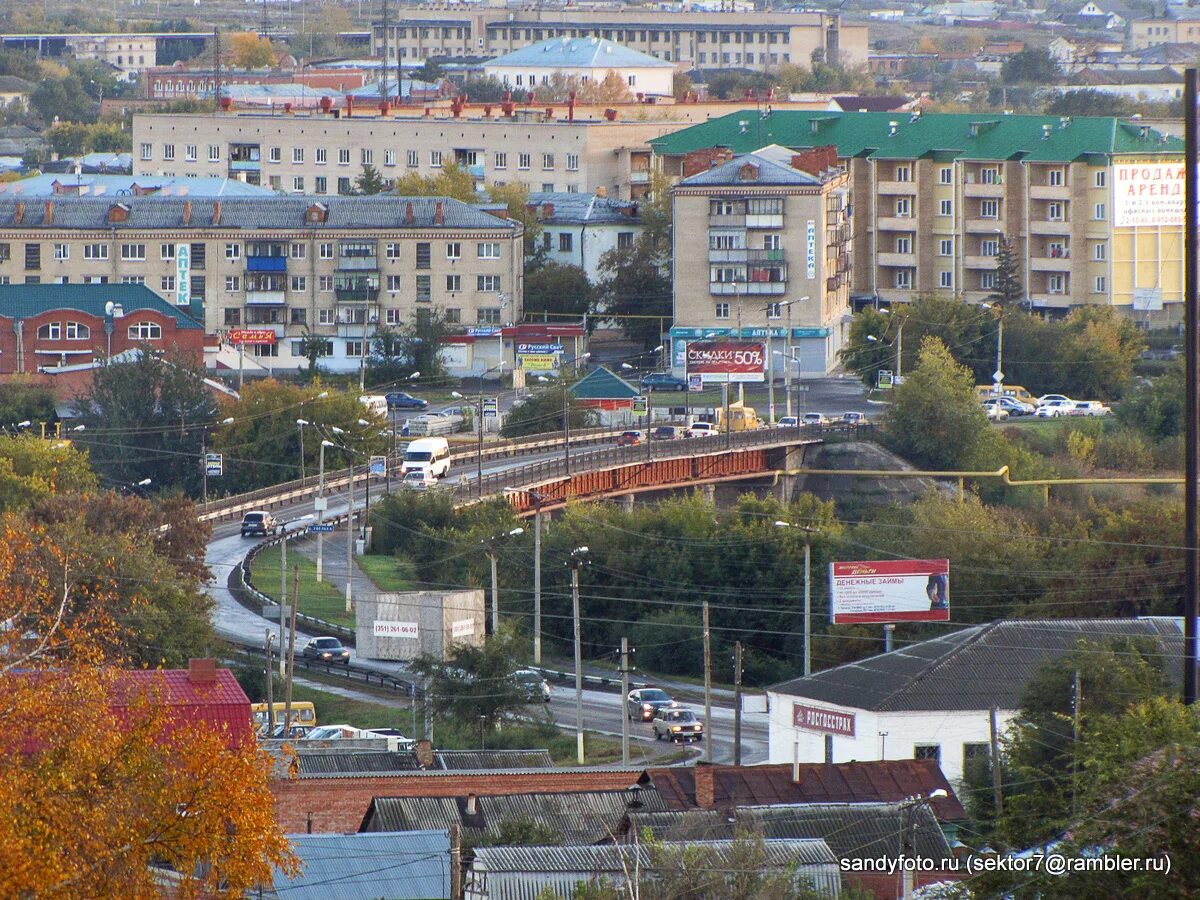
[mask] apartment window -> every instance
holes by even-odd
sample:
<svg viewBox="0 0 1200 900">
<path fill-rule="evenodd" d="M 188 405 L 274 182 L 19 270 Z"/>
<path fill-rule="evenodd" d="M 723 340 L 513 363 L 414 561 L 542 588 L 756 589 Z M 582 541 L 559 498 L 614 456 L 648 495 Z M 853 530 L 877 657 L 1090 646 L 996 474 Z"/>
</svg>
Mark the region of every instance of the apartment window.
<svg viewBox="0 0 1200 900">
<path fill-rule="evenodd" d="M 415 279 L 416 297 L 416 301 L 421 302 L 430 302 L 432 298 L 431 275 L 417 275 Z"/>
<path fill-rule="evenodd" d="M 345 342 L 346 354 L 347 357 L 361 357 L 366 355 L 364 351 L 364 341 L 360 340 L 348 340 Z"/>
<path fill-rule="evenodd" d="M 1097 170 L 1094 175 L 1094 186 L 1097 188 L 1102 188 L 1106 187 L 1106 170 Z"/>
<path fill-rule="evenodd" d="M 241 324 L 241 312 L 240 308 L 226 308 L 224 311 L 224 324 L 227 326 L 237 326 Z"/>
<path fill-rule="evenodd" d="M 900 269 L 895 272 L 894 286 L 898 289 L 911 289 L 912 285 L 912 271 L 909 269 Z"/>
<path fill-rule="evenodd" d="M 430 166 L 433 168 L 441 168 L 443 164 L 443 152 L 440 150 L 430 150 Z"/>
<path fill-rule="evenodd" d="M 459 324 L 461 321 L 461 308 L 444 308 L 443 313 L 445 322 L 451 324 Z"/>
<path fill-rule="evenodd" d="M 1106 207 L 1104 203 L 1096 203 L 1094 209 L 1094 220 L 1101 221 L 1105 219 L 1106 215 Z"/>
<path fill-rule="evenodd" d="M 631 249 L 633 245 L 633 232 L 618 232 L 617 237 L 617 249 Z"/>
<path fill-rule="evenodd" d="M 402 324 L 401 310 L 389 308 L 385 310 L 385 325 L 393 326 Z"/>
<path fill-rule="evenodd" d="M 992 271 L 987 271 L 980 273 L 980 287 L 983 289 L 993 289 L 995 285 L 996 272 Z"/>
<path fill-rule="evenodd" d="M 173 161 L 175 158 L 175 147 L 173 143 L 163 144 L 163 161 Z"/>
<path fill-rule="evenodd" d="M 994 257 L 998 255 L 999 243 L 997 239 L 986 239 L 981 242 L 981 255 L 987 257 Z"/>
<path fill-rule="evenodd" d="M 981 760 L 986 760 L 990 759 L 989 744 L 984 742 L 963 743 L 963 772 L 966 777 L 976 772 L 976 764 Z"/>
<path fill-rule="evenodd" d="M 26 276 L 24 283 L 32 285 L 33 284 L 41 284 L 41 276 Z"/>
<path fill-rule="evenodd" d="M 321 243 L 318 245 L 319 255 L 319 259 L 326 260 L 334 259 L 334 244 L 330 242 L 326 243 Z"/>
<path fill-rule="evenodd" d="M 204 275 L 194 275 L 190 277 L 189 292 L 193 299 L 199 301 L 204 301 L 206 294 L 206 280 Z"/>
<path fill-rule="evenodd" d="M 481 308 L 477 310 L 477 322 L 481 324 L 500 324 L 500 309 L 496 308 Z"/>
<path fill-rule="evenodd" d="M 143 161 L 148 161 L 152 159 L 152 143 L 140 143 L 140 159 Z"/>
<path fill-rule="evenodd" d="M 224 252 L 226 260 L 237 260 L 241 258 L 242 252 L 242 248 L 240 243 L 226 243 L 224 246 Z"/>
<path fill-rule="evenodd" d="M 446 290 L 453 293 L 461 291 L 461 276 L 456 274 L 446 276 Z"/>
<path fill-rule="evenodd" d="M 162 333 L 161 327 L 158 323 L 146 321 L 131 324 L 128 329 L 128 338 L 132 340 L 142 340 L 144 341 L 161 339 Z"/>
<path fill-rule="evenodd" d="M 897 217 L 911 217 L 911 199 L 907 197 L 900 197 L 895 200 L 895 213 Z"/>
<path fill-rule="evenodd" d="M 496 152 L 494 155 L 494 169 L 503 170 L 507 168 L 507 152 Z"/>
<path fill-rule="evenodd" d="M 397 164 L 397 152 L 393 149 L 385 149 L 384 154 L 384 167 L 395 167 Z"/>
<path fill-rule="evenodd" d="M 268 162 L 273 163 L 280 163 L 282 158 L 281 148 L 277 147 L 272 147 L 268 149 Z"/>
<path fill-rule="evenodd" d="M 545 170 L 553 169 L 555 165 L 555 158 L 553 153 L 542 153 L 542 168 Z"/>
<path fill-rule="evenodd" d="M 939 274 L 939 286 L 945 289 L 952 288 L 953 284 L 953 273 L 950 271 L 941 271 Z"/>
<path fill-rule="evenodd" d="M 234 275 L 227 275 L 225 278 L 225 291 L 228 293 L 235 293 L 241 291 L 241 280 L 240 276 Z"/>
<path fill-rule="evenodd" d="M 428 242 L 418 242 L 416 245 L 416 269 L 427 269 L 431 268 L 431 244 Z"/>
<path fill-rule="evenodd" d="M 318 290 L 323 293 L 328 293 L 333 291 L 333 276 L 329 275 L 320 275 L 318 282 Z"/>
<path fill-rule="evenodd" d="M 318 194 L 324 194 L 328 192 L 327 183 L 327 176 L 314 176 L 314 192 Z"/>
<path fill-rule="evenodd" d="M 912 168 L 908 165 L 904 164 L 895 166 L 895 181 L 900 182 L 910 182 L 912 179 Z"/>
<path fill-rule="evenodd" d="M 518 153 L 518 170 L 528 170 L 531 166 L 531 153 Z"/>
<path fill-rule="evenodd" d="M 307 322 L 307 310 L 304 308 L 292 308 L 290 311 L 290 322 L 294 325 L 305 325 Z"/>
<path fill-rule="evenodd" d="M 1106 293 L 1106 276 L 1096 276 L 1094 284 L 1094 293 L 1101 294 Z"/>
<path fill-rule="evenodd" d="M 303 275 L 294 275 L 290 277 L 290 290 L 294 293 L 303 293 L 307 291 L 307 278 Z"/>
<path fill-rule="evenodd" d="M 953 201 L 949 199 L 943 199 L 939 201 L 939 215 L 947 217 L 953 215 Z"/>
<path fill-rule="evenodd" d="M 66 340 L 85 340 L 90 339 L 90 327 L 82 323 L 71 321 L 67 321 L 65 330 Z"/>
<path fill-rule="evenodd" d="M 953 183 L 952 168 L 950 167 L 939 167 L 939 183 L 943 185 L 949 185 Z"/>
<path fill-rule="evenodd" d="M 330 325 L 335 324 L 335 313 L 333 309 L 325 308 L 317 309 L 318 315 L 318 325 Z"/>
<path fill-rule="evenodd" d="M 980 177 L 981 183 L 992 185 L 1000 183 L 999 171 L 995 168 L 983 168 L 980 173 Z"/>
<path fill-rule="evenodd" d="M 953 239 L 941 239 L 939 242 L 939 255 L 946 257 L 953 256 Z"/>
<path fill-rule="evenodd" d="M 500 259 L 500 244 L 497 242 L 482 242 L 477 244 L 477 257 L 480 259 Z"/>
<path fill-rule="evenodd" d="M 69 259 L 69 245 L 64 243 L 56 243 L 54 246 L 54 256 L 55 260 L 64 261 Z"/>
<path fill-rule="evenodd" d="M 1093 259 L 1096 261 L 1106 261 L 1106 243 L 1101 242 L 1094 245 L 1093 252 Z"/>
<path fill-rule="evenodd" d="M 360 160 L 362 165 L 373 165 L 373 149 L 367 148 L 360 148 Z"/>
<path fill-rule="evenodd" d="M 351 160 L 349 148 L 339 148 L 338 153 L 338 165 L 349 165 Z"/>
<path fill-rule="evenodd" d="M 353 190 L 350 177 L 338 177 L 337 182 L 337 193 L 340 195 L 347 195 L 351 194 Z"/>
<path fill-rule="evenodd" d="M 401 290 L 402 282 L 402 275 L 386 275 L 386 290 L 391 293 L 396 293 Z"/>
<path fill-rule="evenodd" d="M 500 292 L 500 275 L 479 275 L 477 278 L 477 291 L 482 292 L 491 293 Z"/>
<path fill-rule="evenodd" d="M 292 149 L 292 164 L 303 164 L 305 160 L 305 148 L 297 147 Z"/>
<path fill-rule="evenodd" d="M 569 252 L 572 250 L 573 240 L 573 235 L 568 232 L 561 232 L 558 236 L 558 250 L 561 252 Z"/>
<path fill-rule="evenodd" d="M 319 165 L 323 165 L 327 164 L 327 148 L 322 147 L 315 149 L 315 163 Z"/>
<path fill-rule="evenodd" d="M 931 760 L 940 765 L 940 745 L 936 744 L 916 744 L 913 749 L 913 760 Z"/>
<path fill-rule="evenodd" d="M 1065 181 L 1065 172 L 1061 169 L 1054 169 L 1049 171 L 1048 176 L 1048 186 L 1060 187 L 1064 185 Z"/>
<path fill-rule="evenodd" d="M 408 150 L 406 156 L 406 163 L 409 168 L 414 168 L 419 166 L 419 152 L 416 150 Z"/>
<path fill-rule="evenodd" d="M 120 284 L 144 285 L 145 281 L 145 276 L 136 276 L 125 275 L 120 277 Z M 60 280 L 58 283 L 67 283 Z"/>
<path fill-rule="evenodd" d="M 578 154 L 568 153 L 566 156 L 566 167 L 568 171 L 578 171 L 579 167 L 579 159 Z"/>
<path fill-rule="evenodd" d="M 998 218 L 999 202 L 994 199 L 983 199 L 980 204 L 980 214 L 982 218 Z"/>
<path fill-rule="evenodd" d="M 301 242 L 294 242 L 290 244 L 289 250 L 290 256 L 293 259 L 302 260 L 306 258 L 307 245 Z"/>
<path fill-rule="evenodd" d="M 40 244 L 34 243 L 26 243 L 24 247 L 25 269 L 30 270 L 40 270 L 41 248 Z"/>
<path fill-rule="evenodd" d="M 715 303 L 715 318 L 719 320 L 728 320 L 730 317 L 730 303 Z"/>
<path fill-rule="evenodd" d="M 783 304 L 780 302 L 772 302 L 767 304 L 766 309 L 768 319 L 780 319 L 783 315 Z"/>
<path fill-rule="evenodd" d="M 87 260 L 104 260 L 108 259 L 109 253 L 109 248 L 107 244 L 94 243 L 84 245 L 84 258 Z"/>
<path fill-rule="evenodd" d="M 911 238 L 907 236 L 903 236 L 901 237 L 897 237 L 895 243 L 895 252 L 899 254 L 911 254 L 912 248 Z"/>
<path fill-rule="evenodd" d="M 1052 202 L 1047 205 L 1047 221 L 1063 221 L 1065 217 L 1064 214 L 1064 204 L 1060 202 Z"/>
<path fill-rule="evenodd" d="M 42 325 L 37 330 L 37 340 L 54 340 L 56 341 L 61 339 L 61 323 L 55 322 Z"/>
<path fill-rule="evenodd" d="M 218 162 L 220 159 L 220 149 L 219 145 L 208 145 L 208 162 Z"/>
<path fill-rule="evenodd" d="M 165 261 L 168 260 L 174 260 L 176 255 L 176 245 L 171 243 L 162 243 L 160 246 L 160 259 Z M 86 257 L 86 245 L 85 247 L 85 259 Z"/>
<path fill-rule="evenodd" d="M 145 244 L 137 243 L 121 244 L 121 259 L 124 261 L 144 261 L 146 258 L 146 248 Z"/>
<path fill-rule="evenodd" d="M 385 245 L 385 259 L 392 261 L 399 260 L 401 256 L 401 244 L 396 242 L 392 242 Z"/>
<path fill-rule="evenodd" d="M 446 246 L 446 258 L 450 260 L 457 260 L 461 258 L 462 254 L 460 242 L 449 242 Z"/>
<path fill-rule="evenodd" d="M 197 160 L 197 145 L 189 145 L 185 145 L 185 161 L 193 162 Z"/>
</svg>

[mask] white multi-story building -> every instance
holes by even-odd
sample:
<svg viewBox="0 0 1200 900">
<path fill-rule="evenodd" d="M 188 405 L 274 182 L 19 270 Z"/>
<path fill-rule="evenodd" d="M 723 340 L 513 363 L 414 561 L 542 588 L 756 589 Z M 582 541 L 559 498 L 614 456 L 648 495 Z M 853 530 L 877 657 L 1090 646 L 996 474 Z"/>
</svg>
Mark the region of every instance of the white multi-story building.
<svg viewBox="0 0 1200 900">
<path fill-rule="evenodd" d="M 542 229 L 540 237 L 540 249 L 548 261 L 582 268 L 593 284 L 600 279 L 600 259 L 610 250 L 630 248 L 643 230 L 637 202 L 613 200 L 597 194 L 532 192 L 528 200 Z"/>
<path fill-rule="evenodd" d="M 571 38 L 562 37 L 545 40 L 500 56 L 483 64 L 484 76 L 492 77 L 516 91 L 532 91 L 540 86 L 550 84 L 556 75 L 577 81 L 581 85 L 604 83 L 612 72 L 631 95 L 670 97 L 673 93 L 674 64 L 602 38 L 592 37 Z"/>
</svg>

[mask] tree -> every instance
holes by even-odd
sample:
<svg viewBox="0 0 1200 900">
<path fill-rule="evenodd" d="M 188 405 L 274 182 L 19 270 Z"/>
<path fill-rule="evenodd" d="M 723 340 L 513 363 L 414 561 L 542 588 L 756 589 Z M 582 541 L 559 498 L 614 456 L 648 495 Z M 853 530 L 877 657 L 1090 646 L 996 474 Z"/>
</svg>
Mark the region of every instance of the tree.
<svg viewBox="0 0 1200 900">
<path fill-rule="evenodd" d="M 578 93 L 579 99 L 585 103 L 626 103 L 631 102 L 635 99 L 633 93 L 618 71 L 609 70 L 601 81 L 590 81 L 582 85 Z"/>
<path fill-rule="evenodd" d="M 407 378 L 415 369 L 409 359 L 403 335 L 395 328 L 388 326 L 382 326 L 377 328 L 371 340 L 371 351 L 367 363 L 367 379 L 372 384 L 397 383 Z"/>
<path fill-rule="evenodd" d="M 418 371 L 423 379 L 435 379 L 445 376 L 445 367 L 441 355 L 442 344 L 452 330 L 443 310 L 439 307 L 415 310 L 412 318 L 401 331 L 402 348 L 411 366 L 409 373 Z"/>
<path fill-rule="evenodd" d="M 445 165 L 437 175 L 423 176 L 415 172 L 408 173 L 397 180 L 393 192 L 401 196 L 443 196 L 469 203 L 478 202 L 479 198 L 470 172 L 456 163 L 452 162 Z"/>
<path fill-rule="evenodd" d="M 887 414 L 890 432 L 895 449 L 921 467 L 941 470 L 956 469 L 975 450 L 989 427 L 986 417 L 975 395 L 974 379 L 969 369 L 957 363 L 940 339 L 928 336 L 921 340 L 918 364 L 915 371 L 906 373 L 905 382 L 894 389 L 894 401 Z"/>
<path fill-rule="evenodd" d="M 80 79 L 72 74 L 60 79 L 44 79 L 30 96 L 30 105 L 45 123 L 52 123 L 56 121 L 89 123 L 95 121 L 96 113 L 91 100 L 86 93 Z"/>
<path fill-rule="evenodd" d="M 685 73 L 677 72 L 673 75 L 672 86 L 672 93 L 676 100 L 682 100 L 692 92 L 694 86 L 690 78 Z"/>
<path fill-rule="evenodd" d="M 477 103 L 497 103 L 503 101 L 510 90 L 507 86 L 493 76 L 469 78 L 464 83 L 461 93 L 468 97 L 470 101 Z"/>
<path fill-rule="evenodd" d="M 1130 99 L 1119 95 L 1088 88 L 1086 89 L 1067 91 L 1056 95 L 1047 103 L 1046 114 L 1056 116 L 1085 116 L 1124 117 L 1136 112 L 1136 106 Z"/>
<path fill-rule="evenodd" d="M 1021 84 L 1052 85 L 1058 83 L 1061 76 L 1059 65 L 1046 49 L 1036 48 L 1029 48 L 1009 57 L 1003 64 L 1001 70 L 1001 80 L 1008 85 Z"/>
<path fill-rule="evenodd" d="M 250 32 L 233 33 L 229 38 L 228 45 L 229 60 L 235 68 L 256 69 L 270 66 L 274 64 L 276 56 L 274 48 L 270 40 Z"/>
<path fill-rule="evenodd" d="M 533 316 L 544 313 L 581 317 L 592 310 L 592 288 L 583 269 L 577 266 L 549 262 L 526 268 L 523 307 L 526 314 Z"/>
<path fill-rule="evenodd" d="M 451 646 L 446 662 L 424 654 L 413 660 L 412 669 L 427 678 L 426 694 L 437 699 L 433 707 L 435 717 L 456 719 L 469 725 L 493 726 L 525 705 L 524 692 L 511 675 L 519 667 L 517 642 L 512 629 L 503 629 L 487 639 L 482 646 L 459 644 Z"/>
<path fill-rule="evenodd" d="M 1015 309 L 1025 298 L 1025 291 L 1020 279 L 1020 262 L 1009 239 L 1004 235 L 1000 235 L 998 246 L 994 290 L 988 297 L 988 302 L 1006 309 Z"/>
<path fill-rule="evenodd" d="M 57 419 L 56 404 L 53 392 L 47 387 L 26 381 L 8 380 L 4 384 L 4 389 L 0 394 L 0 427 L 11 427 L 20 422 L 29 421 L 37 425 L 44 422 L 49 429 Z"/>
<path fill-rule="evenodd" d="M 659 344 L 672 316 L 672 289 L 670 276 L 662 250 L 656 247 L 643 235 L 628 249 L 614 248 L 601 256 L 599 266 L 602 281 L 597 285 L 598 311 L 618 323 L 630 339 L 649 349 Z"/>
<path fill-rule="evenodd" d="M 87 126 L 73 122 L 61 122 L 54 125 L 47 133 L 47 139 L 55 153 L 61 156 L 76 156 L 83 152 L 87 133 Z"/>
<path fill-rule="evenodd" d="M 1115 411 L 1118 421 L 1129 425 L 1149 437 L 1156 439 L 1172 438 L 1182 434 L 1186 422 L 1185 385 L 1182 361 L 1176 361 L 1164 375 L 1140 383 L 1129 392 Z"/>
<path fill-rule="evenodd" d="M 387 183 L 377 169 L 372 164 L 362 164 L 362 174 L 355 179 L 355 193 L 362 195 L 373 195 L 385 192 L 388 188 Z"/>
<path fill-rule="evenodd" d="M 552 384 L 529 395 L 524 402 L 508 411 L 501 431 L 502 437 L 516 437 L 564 430 L 564 409 L 567 404 L 563 394 L 569 389 L 566 381 L 561 378 Z M 593 411 L 570 405 L 568 412 L 571 429 L 582 429 L 596 426 L 596 417 Z"/>
<path fill-rule="evenodd" d="M 97 480 L 88 463 L 87 455 L 69 446 L 61 446 L 57 443 L 28 434 L 0 437 L 0 513 L 25 510 L 36 501 L 56 493 L 80 493 L 97 490 Z"/>
<path fill-rule="evenodd" d="M 329 352 L 330 341 L 323 336 L 311 333 L 306 327 L 301 339 L 300 346 L 301 352 L 308 362 L 306 373 L 307 380 L 311 381 L 319 374 L 319 359 Z"/>
<path fill-rule="evenodd" d="M 1072 396 L 1109 398 L 1119 396 L 1132 380 L 1134 367 L 1146 345 L 1144 336 L 1131 319 L 1118 315 L 1111 307 L 1078 308 L 1059 326 L 1061 335 L 1055 356 L 1055 367 L 1060 391 Z"/>
</svg>

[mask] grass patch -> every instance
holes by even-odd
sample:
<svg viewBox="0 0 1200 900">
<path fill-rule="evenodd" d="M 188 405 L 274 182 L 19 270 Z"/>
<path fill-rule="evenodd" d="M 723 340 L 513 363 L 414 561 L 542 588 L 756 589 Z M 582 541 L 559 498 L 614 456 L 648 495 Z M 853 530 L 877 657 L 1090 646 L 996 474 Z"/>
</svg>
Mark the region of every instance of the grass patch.
<svg viewBox="0 0 1200 900">
<path fill-rule="evenodd" d="M 409 561 L 398 557 L 379 554 L 370 554 L 357 557 L 357 562 L 360 569 L 380 591 L 389 592 L 411 591 L 416 589 L 412 574 L 412 567 Z"/>
<path fill-rule="evenodd" d="M 336 585 L 327 581 L 317 582 L 315 561 L 294 550 L 288 557 L 288 587 L 290 593 L 293 567 L 299 566 L 299 612 L 329 622 L 351 628 L 355 627 L 355 617 L 345 612 L 344 585 Z M 259 552 L 254 559 L 251 574 L 255 588 L 279 602 L 279 578 L 281 553 L 278 543 Z"/>
<path fill-rule="evenodd" d="M 344 697 L 337 694 L 306 686 L 293 685 L 293 699 L 314 702 L 318 724 L 348 724 L 363 728 L 395 728 L 407 735 L 412 729 L 412 715 L 409 708 Z"/>
</svg>

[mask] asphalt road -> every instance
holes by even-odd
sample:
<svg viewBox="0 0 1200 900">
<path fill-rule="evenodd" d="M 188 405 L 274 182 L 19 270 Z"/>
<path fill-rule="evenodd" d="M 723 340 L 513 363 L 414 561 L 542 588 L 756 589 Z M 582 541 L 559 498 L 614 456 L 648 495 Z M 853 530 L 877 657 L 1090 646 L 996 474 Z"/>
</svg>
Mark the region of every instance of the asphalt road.
<svg viewBox="0 0 1200 900">
<path fill-rule="evenodd" d="M 209 591 L 216 601 L 215 628 L 221 636 L 238 643 L 262 646 L 267 627 L 278 633 L 278 625 L 240 605 L 227 588 L 227 577 L 254 544 L 240 535 L 238 522 L 214 523 L 213 536 L 207 548 L 206 560 L 215 577 Z M 585 729 L 613 736 L 620 736 L 622 707 L 620 694 L 586 689 L 583 693 L 583 719 Z M 726 701 L 714 702 L 711 733 L 713 759 L 717 762 L 731 762 L 733 758 L 733 710 Z M 767 755 L 767 718 L 764 713 L 743 715 L 743 763 L 764 762 Z M 669 744 L 655 742 L 650 725 L 634 722 L 630 726 L 633 759 L 648 759 L 672 751 Z M 576 720 L 574 688 L 555 685 L 550 710 L 554 722 L 573 729 Z M 277 518 L 286 522 L 314 513 L 313 500 L 309 499 L 274 511 Z M 357 659 L 352 649 L 352 660 L 362 666 L 394 674 L 404 674 L 404 664 L 375 660 Z M 346 494 L 329 493 L 326 516 L 333 517 L 346 512 Z M 453 483 L 463 475 L 474 477 L 474 462 L 469 462 L 452 469 L 448 481 Z M 484 474 L 512 467 L 512 461 L 500 460 L 484 464 Z M 333 553 L 343 553 L 344 533 L 335 533 L 332 537 Z M 297 628 L 297 648 L 314 635 Z M 703 704 L 690 704 L 702 718 Z M 541 456 L 523 457 L 522 462 L 534 462 Z M 358 494 L 355 508 L 361 508 L 363 498 Z M 557 450 L 544 456 L 557 456 Z M 577 454 L 587 453 L 584 447 Z"/>
</svg>

